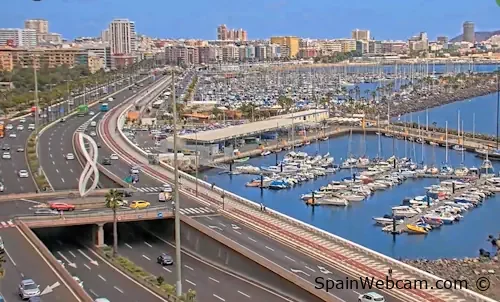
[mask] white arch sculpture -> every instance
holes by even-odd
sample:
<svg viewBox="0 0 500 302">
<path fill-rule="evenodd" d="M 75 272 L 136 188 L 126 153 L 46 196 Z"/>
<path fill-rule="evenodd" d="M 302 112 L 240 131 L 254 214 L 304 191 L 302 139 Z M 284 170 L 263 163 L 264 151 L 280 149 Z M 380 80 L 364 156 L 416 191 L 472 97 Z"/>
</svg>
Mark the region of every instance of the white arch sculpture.
<svg viewBox="0 0 500 302">
<path fill-rule="evenodd" d="M 79 192 L 81 197 L 84 197 L 97 188 L 99 180 L 99 172 L 97 167 L 98 153 L 98 148 L 96 142 L 89 135 L 80 132 L 78 135 L 79 143 L 83 156 L 85 157 L 86 163 L 82 173 L 79 179 Z M 87 191 L 87 184 L 93 174 L 93 182 L 90 188 Z M 89 152 L 85 147 L 85 140 L 89 143 L 90 148 Z"/>
</svg>

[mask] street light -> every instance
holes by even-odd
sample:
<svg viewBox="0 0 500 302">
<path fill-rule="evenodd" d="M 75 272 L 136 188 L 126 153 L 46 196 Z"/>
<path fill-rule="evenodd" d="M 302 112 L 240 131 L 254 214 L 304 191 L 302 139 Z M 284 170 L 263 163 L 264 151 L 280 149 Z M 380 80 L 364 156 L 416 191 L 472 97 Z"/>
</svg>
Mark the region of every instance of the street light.
<svg viewBox="0 0 500 302">
<path fill-rule="evenodd" d="M 176 291 L 177 297 L 182 297 L 181 267 L 182 269 L 181 260 L 181 254 L 180 231 L 180 216 L 179 208 L 180 210 L 179 193 L 179 176 L 177 156 L 177 112 L 176 107 L 175 84 L 175 75 L 172 70 L 172 75 L 171 79 L 172 83 L 172 92 L 173 114 L 173 128 L 174 136 L 173 134 L 174 143 L 173 141 L 174 153 L 174 169 L 175 211 L 175 239 L 176 259 L 177 263 L 176 268 L 177 277 L 176 286 Z"/>
</svg>

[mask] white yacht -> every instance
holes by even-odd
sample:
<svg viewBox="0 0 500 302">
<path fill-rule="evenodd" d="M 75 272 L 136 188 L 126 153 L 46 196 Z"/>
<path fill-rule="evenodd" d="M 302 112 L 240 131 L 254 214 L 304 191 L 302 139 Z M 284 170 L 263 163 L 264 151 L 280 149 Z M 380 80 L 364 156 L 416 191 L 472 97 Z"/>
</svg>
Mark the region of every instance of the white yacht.
<svg viewBox="0 0 500 302">
<path fill-rule="evenodd" d="M 421 211 L 419 208 L 415 208 L 408 206 L 396 206 L 391 208 L 394 216 L 403 217 L 412 217 L 422 212 Z"/>
</svg>

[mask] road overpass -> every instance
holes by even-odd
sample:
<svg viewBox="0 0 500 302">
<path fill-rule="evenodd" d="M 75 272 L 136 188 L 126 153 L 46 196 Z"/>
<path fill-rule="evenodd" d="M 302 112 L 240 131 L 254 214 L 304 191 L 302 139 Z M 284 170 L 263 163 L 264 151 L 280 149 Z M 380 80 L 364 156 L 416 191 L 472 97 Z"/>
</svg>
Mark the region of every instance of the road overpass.
<svg viewBox="0 0 500 302">
<path fill-rule="evenodd" d="M 221 205 L 221 194 L 225 195 L 224 202 L 225 208 L 220 212 L 229 218 L 296 250 L 333 268 L 338 272 L 357 277 L 362 276 L 369 276 L 379 279 L 384 279 L 390 267 L 393 271 L 393 279 L 401 280 L 414 279 L 426 279 L 431 285 L 441 278 L 422 271 L 391 258 L 329 233 L 323 231 L 272 210 L 261 212 L 258 205 L 250 201 L 218 188 L 211 189 L 211 184 L 198 180 L 188 174 L 182 173 L 182 185 L 181 194 L 205 204 Z M 160 181 L 169 182 L 172 178 L 172 168 L 162 164 L 161 167 L 151 165 L 144 159 L 147 154 L 132 144 L 123 136 L 110 136 L 111 132 L 115 127 L 121 113 L 116 111 L 109 114 L 100 126 L 106 144 L 125 161 L 131 165 L 142 165 L 144 173 L 148 174 Z M 467 290 L 439 290 L 434 288 L 425 290 L 393 290 L 385 292 L 397 299 L 404 301 L 494 301 L 485 297 Z M 196 196 L 196 183 L 203 195 Z M 295 271 L 296 275 L 308 282 L 299 271 Z"/>
</svg>

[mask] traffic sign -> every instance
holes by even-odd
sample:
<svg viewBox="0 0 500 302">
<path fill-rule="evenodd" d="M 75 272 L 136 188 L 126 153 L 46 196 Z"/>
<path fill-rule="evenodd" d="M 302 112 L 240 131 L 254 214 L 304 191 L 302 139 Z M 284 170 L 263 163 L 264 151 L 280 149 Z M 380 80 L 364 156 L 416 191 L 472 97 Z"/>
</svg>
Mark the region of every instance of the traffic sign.
<svg viewBox="0 0 500 302">
<path fill-rule="evenodd" d="M 157 215 L 158 218 L 163 218 L 163 213 L 162 212 L 158 212 Z"/>
</svg>

